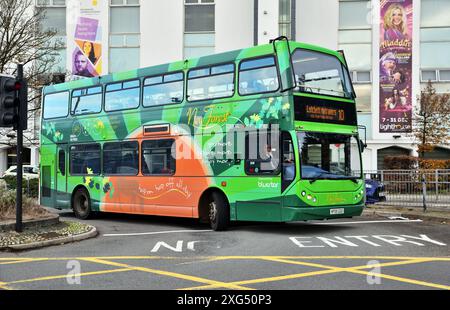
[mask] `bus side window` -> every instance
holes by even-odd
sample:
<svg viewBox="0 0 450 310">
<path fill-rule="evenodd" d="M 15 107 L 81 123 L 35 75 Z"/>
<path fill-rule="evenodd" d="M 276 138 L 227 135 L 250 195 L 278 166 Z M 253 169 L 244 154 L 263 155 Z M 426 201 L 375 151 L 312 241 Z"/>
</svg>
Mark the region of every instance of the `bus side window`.
<svg viewBox="0 0 450 310">
<path fill-rule="evenodd" d="M 105 111 L 116 111 L 128 109 L 133 109 L 139 107 L 140 101 L 140 80 L 134 80 L 121 83 L 110 84 L 106 86 L 105 103 Z"/>
<path fill-rule="evenodd" d="M 270 134 L 263 134 L 258 130 L 249 132 L 246 136 L 246 152 L 245 169 L 246 173 L 251 175 L 258 174 L 268 174 L 273 175 L 279 173 L 280 160 L 279 159 L 280 154 L 279 149 L 279 140 L 272 145 L 272 142 L 270 138 Z"/>
<path fill-rule="evenodd" d="M 279 89 L 278 75 L 274 57 L 266 57 L 250 60 L 245 60 L 240 63 L 239 74 L 239 95 L 247 95 L 270 92 L 273 92 Z"/>
<path fill-rule="evenodd" d="M 166 139 L 162 140 L 148 140 L 142 142 L 142 155 L 141 159 L 142 175 L 171 175 L 175 174 L 176 168 L 175 154 L 172 152 L 176 150 L 173 146 L 176 140 L 173 139 Z"/>
<path fill-rule="evenodd" d="M 187 91 L 188 101 L 195 101 L 231 97 L 234 93 L 234 63 L 232 64 L 227 64 L 204 68 L 191 70 L 188 74 L 188 84 Z"/>
<path fill-rule="evenodd" d="M 100 144 L 84 144 L 82 145 L 72 145 L 70 148 L 70 171 L 71 175 L 99 175 L 101 168 L 101 149 Z"/>
<path fill-rule="evenodd" d="M 145 79 L 144 83 L 143 106 L 146 107 L 169 104 L 180 103 L 183 101 L 184 80 L 184 76 L 181 72 L 179 73 L 169 74 L 162 76 L 151 77 Z"/>
<path fill-rule="evenodd" d="M 44 103 L 43 114 L 44 119 L 49 119 L 61 117 L 66 117 L 68 114 L 69 92 L 65 91 L 67 92 L 63 92 L 45 95 L 44 99 Z"/>
<path fill-rule="evenodd" d="M 106 175 L 127 175 L 134 176 L 138 174 L 139 168 L 139 149 L 138 142 L 134 141 L 128 142 L 121 142 L 105 143 L 103 147 L 103 173 Z"/>
<path fill-rule="evenodd" d="M 283 147 L 282 151 L 283 181 L 284 183 L 283 188 L 286 188 L 289 183 L 295 179 L 296 170 L 295 172 L 295 159 L 294 148 L 292 138 L 288 132 L 283 132 L 282 135 L 283 138 L 282 143 Z"/>
<path fill-rule="evenodd" d="M 58 165 L 59 171 L 60 172 L 62 176 L 65 176 L 66 165 L 65 162 L 65 152 L 64 150 L 60 150 L 59 153 L 58 157 L 59 157 Z"/>
<path fill-rule="evenodd" d="M 75 115 L 97 113 L 101 112 L 102 98 L 102 87 L 93 87 L 93 88 L 78 90 L 72 92 L 72 96 L 71 113 Z"/>
</svg>

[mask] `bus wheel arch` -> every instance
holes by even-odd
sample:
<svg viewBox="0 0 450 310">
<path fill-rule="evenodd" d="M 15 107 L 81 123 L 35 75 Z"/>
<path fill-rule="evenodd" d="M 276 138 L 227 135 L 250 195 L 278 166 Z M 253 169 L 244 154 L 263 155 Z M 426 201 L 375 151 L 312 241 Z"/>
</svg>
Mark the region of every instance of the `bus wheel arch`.
<svg viewBox="0 0 450 310">
<path fill-rule="evenodd" d="M 77 218 L 85 220 L 91 218 L 93 214 L 92 208 L 92 204 L 89 192 L 86 187 L 82 185 L 78 185 L 73 191 L 71 197 L 71 207 L 75 214 Z"/>
<path fill-rule="evenodd" d="M 198 209 L 199 218 L 202 223 L 210 223 L 212 229 L 218 231 L 226 229 L 229 223 L 230 219 L 230 205 L 228 200 L 225 194 L 221 189 L 212 187 L 206 190 L 201 196 L 199 200 Z"/>
</svg>

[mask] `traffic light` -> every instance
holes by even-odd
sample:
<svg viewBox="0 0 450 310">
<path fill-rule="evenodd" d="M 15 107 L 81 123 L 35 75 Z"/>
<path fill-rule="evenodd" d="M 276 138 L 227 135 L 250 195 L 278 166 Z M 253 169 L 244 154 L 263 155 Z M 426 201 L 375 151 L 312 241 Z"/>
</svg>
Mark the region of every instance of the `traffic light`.
<svg viewBox="0 0 450 310">
<path fill-rule="evenodd" d="M 26 81 L 7 76 L 0 76 L 0 127 L 13 127 L 15 128 L 20 125 L 24 131 L 27 127 L 27 85 Z"/>
</svg>

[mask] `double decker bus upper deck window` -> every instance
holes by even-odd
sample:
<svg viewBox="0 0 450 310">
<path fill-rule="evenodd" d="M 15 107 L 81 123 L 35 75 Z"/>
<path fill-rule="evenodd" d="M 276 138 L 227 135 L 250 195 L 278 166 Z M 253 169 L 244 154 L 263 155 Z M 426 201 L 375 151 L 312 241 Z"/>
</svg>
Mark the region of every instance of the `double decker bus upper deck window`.
<svg viewBox="0 0 450 310">
<path fill-rule="evenodd" d="M 239 95 L 247 95 L 270 92 L 278 90 L 279 84 L 277 70 L 274 57 L 266 57 L 243 61 L 241 62 L 239 70 Z"/>
<path fill-rule="evenodd" d="M 143 106 L 148 107 L 168 104 L 181 103 L 183 100 L 184 76 L 181 72 L 179 73 L 169 74 L 152 77 L 145 79 L 144 83 Z"/>
<path fill-rule="evenodd" d="M 44 109 L 43 113 L 44 119 L 48 119 L 62 117 L 66 117 L 68 114 L 69 92 L 65 91 L 67 92 L 63 92 L 45 95 L 44 100 Z"/>
<path fill-rule="evenodd" d="M 297 85 L 297 90 L 304 93 L 308 93 L 353 99 L 353 90 L 348 72 L 338 58 L 332 55 L 304 49 L 296 49 L 293 54 L 292 58 L 294 67 L 295 77 Z"/>
<path fill-rule="evenodd" d="M 135 108 L 139 107 L 140 97 L 140 80 L 131 80 L 133 81 L 119 82 L 121 83 L 110 84 L 106 86 L 105 103 L 105 111 L 116 111 Z"/>
<path fill-rule="evenodd" d="M 75 115 L 98 113 L 101 111 L 102 99 L 102 87 L 94 87 L 92 88 L 82 89 L 76 90 L 72 92 L 72 96 L 71 113 Z"/>
<path fill-rule="evenodd" d="M 234 93 L 234 64 L 225 64 L 216 66 L 191 70 L 188 74 L 188 89 L 187 91 L 188 101 L 195 101 L 231 97 Z"/>
</svg>

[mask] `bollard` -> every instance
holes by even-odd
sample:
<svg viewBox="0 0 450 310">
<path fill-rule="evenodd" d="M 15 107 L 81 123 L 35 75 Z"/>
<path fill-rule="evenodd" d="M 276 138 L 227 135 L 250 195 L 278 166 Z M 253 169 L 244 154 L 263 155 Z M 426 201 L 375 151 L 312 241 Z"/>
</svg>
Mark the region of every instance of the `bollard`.
<svg viewBox="0 0 450 310">
<path fill-rule="evenodd" d="M 422 177 L 422 189 L 423 205 L 423 211 L 425 212 L 427 211 L 426 200 L 426 183 L 425 174 L 423 174 Z"/>
</svg>

